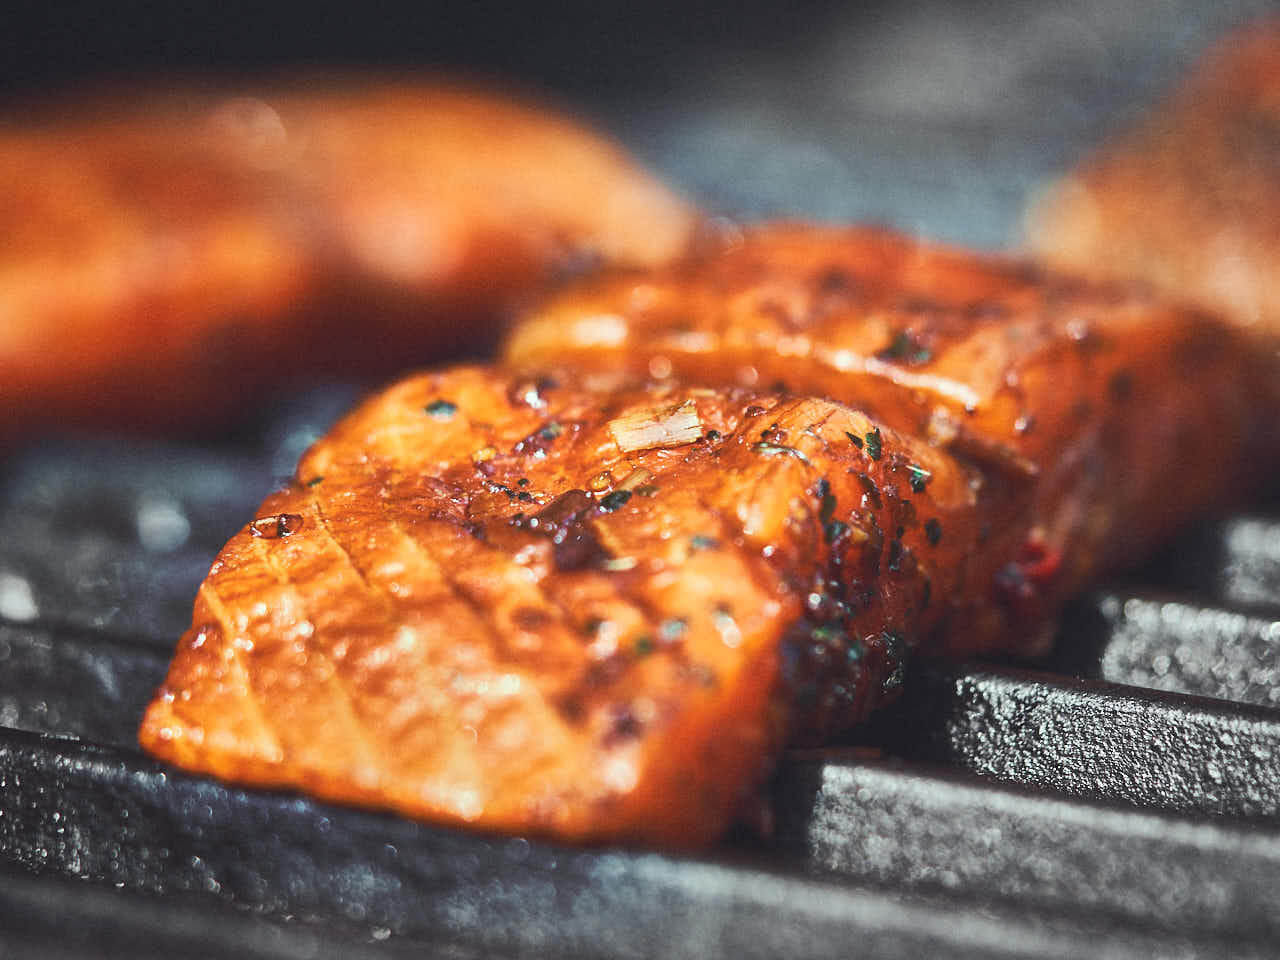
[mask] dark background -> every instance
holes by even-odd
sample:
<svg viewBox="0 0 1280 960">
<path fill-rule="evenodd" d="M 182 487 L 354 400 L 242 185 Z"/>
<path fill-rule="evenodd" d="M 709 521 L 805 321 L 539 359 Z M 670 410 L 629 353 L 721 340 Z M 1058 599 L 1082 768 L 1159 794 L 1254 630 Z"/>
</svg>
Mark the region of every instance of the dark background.
<svg viewBox="0 0 1280 960">
<path fill-rule="evenodd" d="M 585 2 L 522 4 L 482 0 L 474 3 L 304 4 L 60 3 L 12 14 L 0 32 L 0 94 L 19 99 L 151 75 L 210 71 L 232 75 L 286 68 L 440 69 L 547 96 L 607 128 L 678 187 L 714 211 L 745 219 L 791 215 L 832 220 L 871 219 L 954 242 L 997 248 L 1017 241 L 1019 214 L 1031 192 L 1162 94 L 1219 33 L 1278 5 L 1257 0 L 1018 3 L 837 3 Z"/>
</svg>

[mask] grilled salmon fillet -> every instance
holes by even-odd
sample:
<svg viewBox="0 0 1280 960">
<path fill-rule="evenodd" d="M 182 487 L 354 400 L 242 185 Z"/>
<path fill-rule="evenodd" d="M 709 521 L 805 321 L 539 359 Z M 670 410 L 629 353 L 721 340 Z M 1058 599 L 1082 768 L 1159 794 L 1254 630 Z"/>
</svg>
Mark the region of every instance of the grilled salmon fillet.
<svg viewBox="0 0 1280 960">
<path fill-rule="evenodd" d="M 1105 147 L 1041 197 L 1027 216 L 1030 249 L 1052 265 L 1101 277 L 1141 280 L 1168 295 L 1215 309 L 1244 326 L 1269 338 L 1280 337 L 1280 18 L 1257 22 L 1227 37 L 1211 50 L 1178 92 L 1146 118 L 1140 127 Z"/>
<path fill-rule="evenodd" d="M 191 626 L 140 731 L 145 749 L 186 768 L 249 784 L 298 788 L 328 799 L 385 808 L 433 821 L 583 840 L 695 846 L 716 838 L 767 772 L 784 742 L 816 742 L 856 723 L 897 690 L 908 650 L 923 644 L 952 654 L 1032 646 L 1071 591 L 1239 485 L 1277 448 L 1273 362 L 1210 318 L 1039 274 L 1023 266 L 923 247 L 888 233 L 793 227 L 756 231 L 727 252 L 668 271 L 618 274 L 581 286 L 530 319 L 512 339 L 507 366 L 418 374 L 366 402 L 305 455 L 295 476 L 222 551 L 199 592 Z M 850 356 L 832 366 L 821 351 Z"/>
<path fill-rule="evenodd" d="M 0 122 L 0 430 L 60 421 L 158 425 L 211 423 L 244 406 L 262 388 L 320 370 L 378 374 L 491 342 L 509 307 L 568 272 L 599 262 L 649 266 L 683 253 L 695 225 L 693 212 L 609 142 L 558 114 L 477 91 L 423 82 L 351 82 L 336 87 L 332 80 L 229 95 L 194 90 L 17 112 Z"/>
<path fill-rule="evenodd" d="M 366 403 L 303 457 L 295 484 L 266 500 L 257 518 L 222 551 L 197 598 L 193 624 L 141 729 L 145 748 L 180 765 L 240 782 L 300 788 L 329 799 L 383 806 L 426 819 L 584 840 L 631 840 L 686 846 L 714 837 L 767 769 L 788 730 L 787 642 L 804 645 L 813 631 L 841 650 L 843 720 L 859 717 L 897 681 L 905 638 L 940 606 L 927 602 L 922 567 L 933 571 L 944 594 L 959 571 L 939 560 L 949 545 L 974 539 L 971 476 L 927 445 L 879 428 L 861 413 L 828 401 L 741 390 L 654 387 L 591 389 L 562 380 L 536 382 L 480 367 L 413 377 Z M 910 463 L 933 478 L 900 536 Z M 878 431 L 883 453 L 875 460 L 848 440 Z M 841 626 L 847 590 L 859 617 L 855 637 Z M 942 526 L 946 541 L 929 542 L 929 522 Z"/>
<path fill-rule="evenodd" d="M 984 523 L 999 529 L 1007 509 L 1019 516 L 1025 542 L 1002 561 L 1000 582 L 1019 602 L 992 605 L 990 583 L 948 601 L 965 607 L 928 641 L 945 653 L 964 654 L 1030 644 L 1033 627 L 1046 628 L 1065 596 L 1099 572 L 1135 559 L 1192 514 L 1251 484 L 1242 470 L 1250 455 L 1274 463 L 1280 437 L 1267 420 L 1280 403 L 1280 365 L 1211 316 L 1167 305 L 1143 293 L 1090 285 L 1016 259 L 981 257 L 878 229 L 779 224 L 747 231 L 719 256 L 643 273 L 616 271 L 581 283 L 532 312 L 510 335 L 503 360 L 516 368 L 626 371 L 636 377 L 695 381 L 709 385 L 752 384 L 825 397 L 853 406 L 905 435 L 918 437 L 976 469 L 987 492 L 1000 490 Z M 993 550 L 991 543 L 965 545 L 965 550 Z"/>
</svg>

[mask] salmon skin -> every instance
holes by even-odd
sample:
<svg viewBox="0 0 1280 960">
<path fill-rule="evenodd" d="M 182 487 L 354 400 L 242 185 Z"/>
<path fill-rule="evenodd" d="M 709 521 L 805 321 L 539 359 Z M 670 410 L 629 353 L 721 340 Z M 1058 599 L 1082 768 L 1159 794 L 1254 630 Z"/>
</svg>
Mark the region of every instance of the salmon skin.
<svg viewBox="0 0 1280 960">
<path fill-rule="evenodd" d="M 293 484 L 271 498 L 216 559 L 167 678 L 141 725 L 143 747 L 160 758 L 235 782 L 300 789 L 327 799 L 389 809 L 430 821 L 588 842 L 630 842 L 692 848 L 715 840 L 765 778 L 784 743 L 819 742 L 859 722 L 900 688 L 907 651 L 920 646 L 952 654 L 1033 648 L 1070 592 L 1241 485 L 1276 449 L 1274 363 L 1211 318 L 1065 280 L 1020 265 L 928 248 L 882 232 L 784 226 L 751 233 L 722 253 L 667 271 L 616 274 L 582 285 L 531 317 L 510 342 L 507 368 L 472 367 L 413 376 L 363 404 L 304 456 Z M 849 354 L 836 370 L 822 358 Z"/>
<path fill-rule="evenodd" d="M 215 425 L 267 390 L 325 370 L 349 376 L 383 374 L 447 355 L 491 347 L 509 309 L 570 273 L 607 262 L 647 267 L 683 253 L 697 222 L 691 210 L 606 140 L 561 115 L 497 95 L 426 80 L 362 80 L 287 81 L 231 91 L 199 87 L 13 111 L 0 127 L 0 432 L 68 422 L 121 426 Z"/>
<path fill-rule="evenodd" d="M 1028 246 L 1049 264 L 1095 276 L 1144 282 L 1166 295 L 1202 305 L 1273 341 L 1280 338 L 1280 18 L 1272 17 L 1231 33 L 1210 51 L 1174 95 L 1152 112 L 1136 129 L 1117 138 L 1040 197 L 1027 216 Z"/>
</svg>

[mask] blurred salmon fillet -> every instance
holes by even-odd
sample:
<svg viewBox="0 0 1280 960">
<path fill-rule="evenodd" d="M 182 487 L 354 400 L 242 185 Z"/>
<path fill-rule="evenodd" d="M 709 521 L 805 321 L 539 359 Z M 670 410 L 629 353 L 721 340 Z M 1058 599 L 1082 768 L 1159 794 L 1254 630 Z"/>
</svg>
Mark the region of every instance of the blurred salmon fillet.
<svg viewBox="0 0 1280 960">
<path fill-rule="evenodd" d="M 505 368 L 472 367 L 414 376 L 366 402 L 306 454 L 290 487 L 270 497 L 215 561 L 165 683 L 146 713 L 140 736 L 146 750 L 188 769 L 251 785 L 299 788 L 327 799 L 394 810 L 430 821 L 582 840 L 696 846 L 715 840 L 767 774 L 783 743 L 820 741 L 856 723 L 898 691 L 908 650 L 921 645 L 952 654 L 1037 648 L 1066 598 L 1090 578 L 1132 557 L 1193 512 L 1238 494 L 1276 453 L 1277 364 L 1209 317 L 1005 262 L 926 247 L 884 232 L 786 226 L 751 232 L 725 252 L 665 270 L 614 272 L 568 290 L 514 333 Z"/>
<path fill-rule="evenodd" d="M 1227 37 L 1205 57 L 1180 90 L 1132 132 L 1111 143 L 1048 192 L 1029 213 L 1028 234 L 1032 251 L 1054 266 L 1096 276 L 1144 281 L 1167 295 L 1217 310 L 1244 326 L 1268 337 L 1280 337 L 1280 20 L 1257 22 Z"/>
<path fill-rule="evenodd" d="M 602 261 L 648 267 L 683 253 L 696 223 L 692 211 L 606 140 L 553 112 L 482 92 L 429 83 L 328 81 L 236 96 L 190 90 L 15 113 L 0 125 L 0 429 L 54 422 L 160 425 L 207 424 L 244 408 L 262 388 L 322 370 L 354 375 L 386 372 L 490 344 L 511 307 L 568 273 Z"/>
</svg>

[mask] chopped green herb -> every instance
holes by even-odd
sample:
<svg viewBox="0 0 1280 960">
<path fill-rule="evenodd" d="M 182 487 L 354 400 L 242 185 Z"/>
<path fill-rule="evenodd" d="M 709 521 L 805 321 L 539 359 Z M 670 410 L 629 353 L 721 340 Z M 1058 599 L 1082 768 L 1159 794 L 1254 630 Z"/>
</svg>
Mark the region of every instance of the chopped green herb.
<svg viewBox="0 0 1280 960">
<path fill-rule="evenodd" d="M 450 419 L 457 412 L 457 407 L 454 403 L 444 399 L 438 399 L 424 407 L 424 411 L 434 418 L 441 421 Z"/>
<path fill-rule="evenodd" d="M 930 545 L 935 546 L 940 542 L 942 535 L 942 526 L 936 518 L 931 518 L 924 525 L 926 536 Z"/>
<path fill-rule="evenodd" d="M 521 487 L 527 487 L 531 481 L 526 477 L 522 477 L 517 480 L 517 485 Z"/>
<path fill-rule="evenodd" d="M 314 487 L 321 483 L 324 479 L 324 475 L 318 475 L 308 480 L 306 485 L 309 487 Z"/>
<path fill-rule="evenodd" d="M 660 488 L 656 485 L 651 483 L 647 483 L 636 487 L 634 491 L 638 495 L 646 497 L 653 497 L 658 493 Z"/>
<path fill-rule="evenodd" d="M 599 502 L 599 508 L 607 512 L 613 512 L 625 505 L 632 498 L 632 492 L 628 490 L 616 490 L 602 498 Z"/>
<path fill-rule="evenodd" d="M 921 365 L 929 362 L 932 357 L 931 351 L 920 344 L 911 334 L 904 330 L 897 333 L 888 347 L 880 351 L 877 355 L 878 359 L 893 360 L 901 360 L 911 365 Z"/>
<path fill-rule="evenodd" d="M 864 446 L 864 442 L 861 438 L 849 431 L 845 431 L 846 436 L 854 446 L 861 450 Z"/>
<path fill-rule="evenodd" d="M 874 460 L 878 461 L 882 453 L 882 437 L 878 427 L 865 435 L 866 445 L 866 453 Z"/>
<path fill-rule="evenodd" d="M 663 641 L 669 643 L 679 640 L 687 630 L 687 620 L 683 618 L 672 618 L 664 620 L 660 626 L 660 635 Z"/>
<path fill-rule="evenodd" d="M 831 644 L 841 639 L 843 632 L 839 627 L 828 624 L 824 624 L 813 628 L 810 633 L 810 638 L 822 643 Z"/>
<path fill-rule="evenodd" d="M 808 465 L 810 462 L 804 453 L 792 447 L 761 441 L 752 445 L 752 451 L 766 456 L 791 456 Z"/>
<path fill-rule="evenodd" d="M 710 442 L 718 441 L 721 437 L 721 433 L 717 430 L 713 429 L 708 429 L 704 435 L 705 439 Z"/>
<path fill-rule="evenodd" d="M 818 482 L 817 489 L 820 501 L 820 510 L 819 517 L 822 524 L 827 525 L 832 519 L 837 503 L 836 497 L 831 493 L 829 481 L 824 477 Z"/>
<path fill-rule="evenodd" d="M 928 483 L 932 477 L 931 472 L 920 467 L 914 464 L 909 464 L 908 467 L 910 488 L 915 492 L 919 493 L 924 491 Z"/>
<path fill-rule="evenodd" d="M 903 552 L 903 547 L 901 541 L 895 538 L 890 541 L 888 555 L 888 570 L 895 572 L 900 571 Z"/>
<path fill-rule="evenodd" d="M 636 657 L 643 657 L 647 656 L 653 652 L 655 648 L 654 640 L 650 635 L 646 634 L 636 638 L 633 648 Z"/>
<path fill-rule="evenodd" d="M 517 495 L 517 499 L 521 502 L 532 502 L 534 498 L 529 492 L 521 490 Z"/>
<path fill-rule="evenodd" d="M 832 521 L 825 525 L 824 532 L 826 541 L 829 545 L 845 534 L 849 530 L 848 525 L 840 521 Z"/>
<path fill-rule="evenodd" d="M 564 430 L 563 426 L 557 421 L 551 421 L 538 431 L 539 436 L 548 440 L 554 439 L 562 435 Z"/>
<path fill-rule="evenodd" d="M 719 547 L 719 541 L 712 537 L 700 534 L 693 536 L 690 540 L 690 545 L 693 550 L 704 550 L 715 549 Z"/>
</svg>

